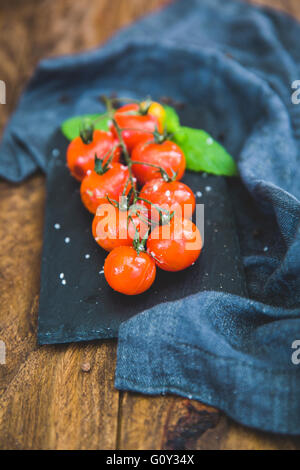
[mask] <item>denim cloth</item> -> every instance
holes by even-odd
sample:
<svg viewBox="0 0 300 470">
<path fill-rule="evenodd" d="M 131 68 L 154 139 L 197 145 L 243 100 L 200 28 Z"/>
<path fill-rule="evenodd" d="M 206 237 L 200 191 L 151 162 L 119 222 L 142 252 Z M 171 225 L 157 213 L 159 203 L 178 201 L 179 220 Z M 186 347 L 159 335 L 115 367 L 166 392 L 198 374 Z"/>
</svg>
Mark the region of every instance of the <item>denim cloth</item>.
<svg viewBox="0 0 300 470">
<path fill-rule="evenodd" d="M 215 136 L 225 136 L 224 145 L 236 159 L 241 177 L 240 181 L 230 183 L 247 282 L 249 298 L 243 298 L 226 293 L 202 292 L 179 301 L 161 304 L 123 323 L 120 329 L 115 383 L 117 388 L 151 394 L 172 392 L 216 406 L 241 423 L 264 430 L 300 435 L 300 366 L 292 362 L 293 342 L 300 339 L 300 169 L 299 161 L 300 107 L 291 103 L 291 83 L 300 77 L 299 25 L 286 15 L 231 0 L 181 0 L 146 18 L 120 33 L 103 48 L 80 55 L 46 60 L 40 63 L 5 131 L 0 149 L 0 175 L 12 181 L 21 181 L 38 168 L 47 171 L 46 144 L 59 122 L 72 115 L 102 111 L 97 96 L 114 90 L 140 97 L 150 92 L 155 97 L 165 95 L 199 105 L 199 125 Z"/>
</svg>

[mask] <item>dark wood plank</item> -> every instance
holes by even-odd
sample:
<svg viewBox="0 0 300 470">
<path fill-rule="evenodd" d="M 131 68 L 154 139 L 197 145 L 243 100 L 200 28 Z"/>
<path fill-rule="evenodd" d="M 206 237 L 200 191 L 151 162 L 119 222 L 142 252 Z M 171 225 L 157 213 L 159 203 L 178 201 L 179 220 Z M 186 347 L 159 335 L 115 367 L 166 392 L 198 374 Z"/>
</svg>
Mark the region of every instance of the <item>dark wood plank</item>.
<svg viewBox="0 0 300 470">
<path fill-rule="evenodd" d="M 272 7 L 289 14 L 293 16 L 298 19 L 300 19 L 300 4 L 298 0 L 250 0 L 251 3 L 258 4 L 258 5 Z"/>
<path fill-rule="evenodd" d="M 7 343 L 7 364 L 0 367 L 0 448 L 5 449 L 126 449 L 170 449 L 175 448 L 198 449 L 285 449 L 300 448 L 299 440 L 256 432 L 234 423 L 219 412 L 196 402 L 172 396 L 148 397 L 122 392 L 119 405 L 119 394 L 114 388 L 114 376 L 116 345 L 113 341 L 86 344 L 38 348 L 36 342 L 36 329 L 45 191 L 43 176 L 37 175 L 17 186 L 0 181 L 0 338 Z M 7 83 L 7 104 L 1 107 L 0 126 L 2 130 L 38 60 L 46 56 L 76 52 L 92 47 L 105 40 L 119 28 L 163 4 L 165 0 L 114 0 L 112 8 L 112 0 L 91 0 L 87 4 L 79 0 L 2 0 L 0 4 L 0 78 Z M 300 5 L 298 0 L 255 0 L 256 2 L 280 8 L 300 18 Z"/>
<path fill-rule="evenodd" d="M 221 412 L 213 408 L 204 405 L 196 401 L 174 396 L 141 397 L 140 395 L 131 393 L 124 393 L 120 402 L 120 410 L 121 422 L 118 443 L 120 449 L 129 450 L 138 449 L 161 450 L 196 450 L 287 450 L 300 449 L 300 439 L 274 435 L 253 430 L 240 425 L 228 418 Z"/>
</svg>

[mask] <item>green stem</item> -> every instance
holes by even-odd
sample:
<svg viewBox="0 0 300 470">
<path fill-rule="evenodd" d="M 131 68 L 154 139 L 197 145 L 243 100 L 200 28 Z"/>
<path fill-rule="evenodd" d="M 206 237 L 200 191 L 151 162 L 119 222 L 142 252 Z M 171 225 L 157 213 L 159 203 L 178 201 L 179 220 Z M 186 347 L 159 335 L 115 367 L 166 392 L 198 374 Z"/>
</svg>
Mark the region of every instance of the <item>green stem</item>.
<svg viewBox="0 0 300 470">
<path fill-rule="evenodd" d="M 144 198 L 140 197 L 139 197 L 136 199 L 143 201 L 152 206 L 159 212 L 164 212 L 169 214 L 170 212 L 169 210 L 162 208 L 159 206 Z"/>
<path fill-rule="evenodd" d="M 129 176 L 133 191 L 134 196 L 134 200 L 135 202 L 137 198 L 137 194 L 132 170 L 132 162 L 126 146 L 124 140 L 122 136 L 122 131 L 121 129 L 114 118 L 112 118 L 112 121 L 117 133 L 120 144 L 123 151 L 124 156 L 129 172 Z"/>
<path fill-rule="evenodd" d="M 169 177 L 168 173 L 160 166 L 146 162 L 142 162 L 131 160 L 131 163 L 134 165 L 142 165 L 152 167 L 158 169 L 164 181 L 169 182 L 173 181 L 173 179 Z M 176 178 L 176 175 L 175 176 Z"/>
</svg>

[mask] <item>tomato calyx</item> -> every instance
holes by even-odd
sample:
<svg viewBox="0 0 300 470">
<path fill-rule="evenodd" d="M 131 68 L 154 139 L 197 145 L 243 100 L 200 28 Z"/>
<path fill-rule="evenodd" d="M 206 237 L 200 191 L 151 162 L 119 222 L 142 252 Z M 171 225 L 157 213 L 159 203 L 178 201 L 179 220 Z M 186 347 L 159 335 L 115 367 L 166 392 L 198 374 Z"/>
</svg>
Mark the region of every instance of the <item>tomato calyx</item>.
<svg viewBox="0 0 300 470">
<path fill-rule="evenodd" d="M 161 173 L 162 177 L 164 181 L 168 183 L 176 181 L 178 173 L 178 170 L 176 173 L 171 167 L 170 171 L 172 172 L 172 176 L 170 177 L 166 171 L 162 169 L 164 171 L 162 172 Z"/>
<path fill-rule="evenodd" d="M 158 128 L 157 127 L 155 131 L 153 134 L 154 139 L 154 143 L 158 144 L 162 144 L 163 143 L 167 140 L 171 140 L 173 136 L 173 135 L 165 131 L 163 133 L 159 132 Z"/>
<path fill-rule="evenodd" d="M 141 240 L 139 232 L 131 216 L 130 216 L 127 218 L 131 221 L 135 228 L 135 232 L 133 240 L 133 247 L 137 253 L 138 255 L 142 252 L 146 252 L 146 246 L 147 242 L 150 232 L 150 227 L 142 239 Z"/>
<path fill-rule="evenodd" d="M 108 164 L 108 161 L 104 163 L 104 159 L 99 159 L 95 153 L 95 163 L 94 170 L 98 175 L 102 175 L 107 172 L 109 168 L 110 162 Z"/>
<path fill-rule="evenodd" d="M 109 203 L 119 210 L 122 211 L 128 211 L 128 210 L 130 206 L 130 201 L 132 197 L 132 190 L 130 190 L 127 196 L 123 194 L 119 201 L 114 200 L 116 199 L 111 198 L 107 195 L 106 197 Z"/>
<path fill-rule="evenodd" d="M 138 114 L 143 115 L 147 115 L 150 108 L 153 102 L 152 101 L 150 98 L 145 99 L 147 100 L 141 102 L 139 105 L 139 107 Z"/>
<path fill-rule="evenodd" d="M 106 197 L 109 203 L 121 211 L 130 211 L 131 203 L 133 196 L 135 199 L 135 188 L 131 187 L 127 195 L 126 194 L 128 187 L 128 186 L 131 182 L 131 178 L 128 178 L 124 187 L 121 198 L 117 202 L 115 199 L 111 198 L 107 195 Z"/>
<path fill-rule="evenodd" d="M 169 223 L 174 218 L 175 212 L 176 211 L 171 212 L 167 209 L 165 209 L 153 203 L 147 199 L 140 197 L 136 198 L 148 204 L 152 207 L 153 207 L 158 211 L 159 215 L 159 225 L 165 225 Z"/>
<path fill-rule="evenodd" d="M 114 155 L 114 153 L 118 145 L 115 145 L 113 148 L 104 155 L 103 159 L 97 157 L 97 155 L 95 152 L 95 163 L 94 170 L 97 174 L 102 175 L 107 172 L 110 168 L 111 163 Z"/>
<path fill-rule="evenodd" d="M 93 141 L 94 127 L 93 123 L 88 119 L 84 119 L 81 123 L 80 134 L 80 136 L 84 144 L 88 145 L 89 144 Z"/>
</svg>

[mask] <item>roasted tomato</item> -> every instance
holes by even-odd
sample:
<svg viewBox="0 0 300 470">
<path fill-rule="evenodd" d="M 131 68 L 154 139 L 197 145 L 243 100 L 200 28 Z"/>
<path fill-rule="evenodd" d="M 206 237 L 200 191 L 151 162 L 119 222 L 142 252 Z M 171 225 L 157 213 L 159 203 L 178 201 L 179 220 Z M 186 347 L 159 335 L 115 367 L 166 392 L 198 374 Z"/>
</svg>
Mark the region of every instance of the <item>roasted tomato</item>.
<svg viewBox="0 0 300 470">
<path fill-rule="evenodd" d="M 95 171 L 89 170 L 81 184 L 80 192 L 82 201 L 85 206 L 90 212 L 95 214 L 99 205 L 108 202 L 107 197 L 108 196 L 112 199 L 119 201 L 119 199 L 122 195 L 126 186 L 126 195 L 128 194 L 131 188 L 130 182 L 128 185 L 129 173 L 128 167 L 118 163 L 111 163 L 103 174 L 99 174 Z"/>
<path fill-rule="evenodd" d="M 122 136 L 129 153 L 140 142 L 146 139 L 153 140 L 153 134 L 158 128 L 159 132 L 163 132 L 163 127 L 155 115 L 147 113 L 143 114 L 138 104 L 128 104 L 117 110 L 114 117 L 116 122 L 120 129 L 124 129 L 122 132 Z M 117 133 L 113 125 L 111 128 L 114 134 L 117 139 Z"/>
<path fill-rule="evenodd" d="M 151 203 L 164 209 L 167 209 L 170 213 L 175 212 L 175 216 L 181 216 L 188 219 L 191 218 L 194 211 L 196 203 L 194 194 L 190 188 L 182 182 L 176 181 L 167 182 L 162 178 L 154 179 L 147 182 L 142 189 L 140 193 L 140 197 L 145 199 Z M 147 204 L 150 212 L 151 210 L 151 218 L 155 221 L 159 220 L 159 214 L 154 205 Z"/>
<path fill-rule="evenodd" d="M 156 167 L 160 167 L 167 173 L 168 177 L 172 179 L 176 173 L 176 180 L 180 180 L 184 173 L 186 164 L 184 152 L 176 144 L 167 140 L 161 143 L 148 142 L 145 140 L 133 149 L 132 156 L 132 162 L 140 162 L 137 164 L 133 164 L 132 169 L 139 183 L 143 185 L 149 181 L 160 177 L 160 170 Z M 150 165 L 155 165 L 154 167 Z"/>
<path fill-rule="evenodd" d="M 179 271 L 185 269 L 193 264 L 199 256 L 202 248 L 202 240 L 199 230 L 191 220 L 174 217 L 170 224 L 156 227 L 151 233 L 147 242 L 147 250 L 155 259 L 157 266 L 166 271 Z"/>
<path fill-rule="evenodd" d="M 77 180 L 82 181 L 88 170 L 92 170 L 94 167 L 95 153 L 99 159 L 100 158 L 106 160 L 109 158 L 110 154 L 114 148 L 114 153 L 112 161 L 118 162 L 119 160 L 121 152 L 119 144 L 112 132 L 106 132 L 99 130 L 94 130 L 91 134 L 91 140 L 79 136 L 70 142 L 67 151 L 67 164 L 71 173 Z"/>
<path fill-rule="evenodd" d="M 155 280 L 156 272 L 156 268 L 154 260 L 145 252 L 140 252 L 139 255 L 133 247 L 126 246 L 122 246 L 114 249 L 110 252 L 105 261 L 104 268 L 104 275 L 109 285 L 116 291 L 128 295 L 135 295 L 140 294 L 149 289 Z"/>
<path fill-rule="evenodd" d="M 110 251 L 119 246 L 131 246 L 137 232 L 139 235 L 140 239 L 143 239 L 147 233 L 149 227 L 147 222 L 148 218 L 148 210 L 145 204 L 140 203 L 130 207 L 128 211 L 126 210 L 122 211 L 110 204 L 105 204 L 98 206 L 97 212 L 93 220 L 92 229 L 93 236 L 98 244 L 107 251 Z"/>
</svg>

